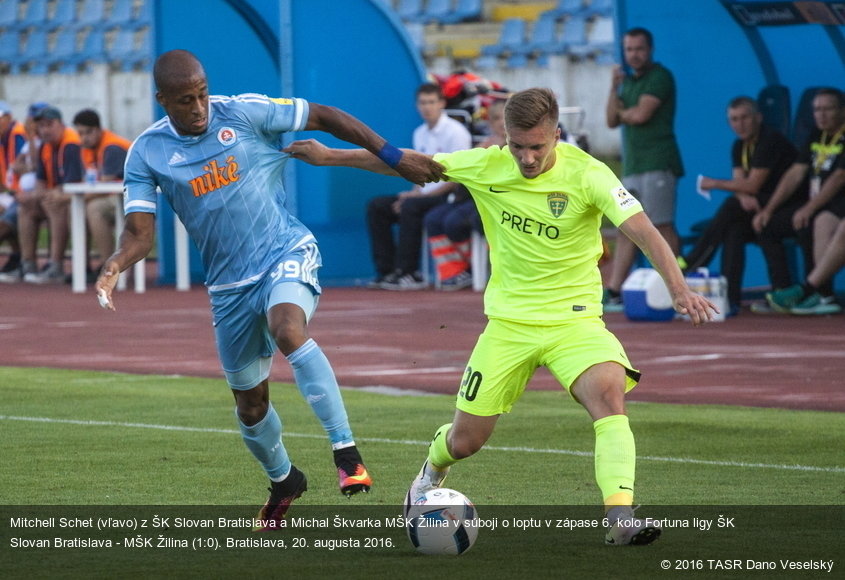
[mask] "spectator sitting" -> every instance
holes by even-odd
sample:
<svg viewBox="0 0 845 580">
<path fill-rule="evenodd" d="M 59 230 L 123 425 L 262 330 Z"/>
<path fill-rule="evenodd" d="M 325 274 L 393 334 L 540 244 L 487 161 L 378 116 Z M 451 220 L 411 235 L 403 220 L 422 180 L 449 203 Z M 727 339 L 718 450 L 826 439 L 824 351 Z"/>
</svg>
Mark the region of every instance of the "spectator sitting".
<svg viewBox="0 0 845 580">
<path fill-rule="evenodd" d="M 772 308 L 780 312 L 787 312 L 799 315 L 820 315 L 841 313 L 842 307 L 835 300 L 832 294 L 832 279 L 845 265 L 845 155 L 840 155 L 837 167 L 824 183 L 818 195 L 810 199 L 807 204 L 794 215 L 793 219 L 800 224 L 808 216 L 818 212 L 814 223 L 814 246 L 815 265 L 802 284 L 776 291 L 767 294 L 767 300 Z"/>
<path fill-rule="evenodd" d="M 79 135 L 82 147 L 81 155 L 86 172 L 95 171 L 98 181 L 122 181 L 126 154 L 131 145 L 130 141 L 102 127 L 98 113 L 91 109 L 85 109 L 78 112 L 73 120 L 74 127 Z M 104 261 L 115 252 L 115 214 L 118 204 L 123 201 L 115 194 L 86 194 L 86 219 L 90 234 L 99 252 L 101 261 Z M 91 267 L 92 271 L 97 272 L 100 267 Z"/>
<path fill-rule="evenodd" d="M 15 272 L 20 268 L 20 247 L 17 234 L 17 203 L 14 195 L 18 188 L 18 178 L 13 170 L 13 166 L 17 157 L 26 143 L 26 132 L 23 124 L 12 117 L 11 107 L 4 101 L 0 101 L 0 243 L 5 241 L 9 243 L 11 250 L 9 257 L 1 269 L 0 273 L 7 274 Z"/>
<path fill-rule="evenodd" d="M 845 209 L 837 194 L 841 189 L 834 181 L 828 186 L 827 182 L 845 163 L 845 95 L 839 90 L 832 87 L 818 90 L 813 99 L 813 114 L 816 127 L 799 153 L 797 160 L 782 177 L 770 199 L 754 218 L 753 225 L 760 237 L 760 243 L 769 261 L 774 256 L 785 255 L 784 238 L 797 235 L 804 252 L 807 275 L 813 268 L 815 259 L 824 254 Z M 774 212 L 784 204 L 795 204 L 796 210 L 792 219 L 785 223 L 774 218 Z M 834 303 L 832 282 L 828 280 L 817 290 L 825 303 Z M 783 271 L 778 279 L 772 278 L 773 290 L 783 289 L 793 283 L 788 271 Z M 818 226 L 813 222 L 813 215 L 818 211 L 815 220 Z"/>
<path fill-rule="evenodd" d="M 414 187 L 395 195 L 379 196 L 371 199 L 367 207 L 367 224 L 377 276 L 369 287 L 396 290 L 420 290 L 426 286 L 419 272 L 419 264 L 422 242 L 423 218 L 428 211 L 438 205 L 446 202 L 447 196 L 457 190 L 457 184 L 449 182 L 436 182 Z M 439 152 L 447 153 L 472 147 L 472 139 L 468 130 L 459 122 L 448 117 L 444 111 L 446 102 L 439 84 L 425 83 L 416 90 L 416 107 L 424 122 L 413 132 L 413 149 L 431 156 Z M 391 226 L 398 221 L 399 227 L 398 245 L 394 240 Z"/>
<path fill-rule="evenodd" d="M 469 271 L 471 250 L 470 237 L 473 228 L 480 229 L 480 222 L 474 201 L 465 187 L 460 185 L 447 204 L 438 205 L 427 213 L 424 221 L 430 247 L 442 289 L 447 291 L 463 289 L 472 286 L 472 277 Z M 504 99 L 493 103 L 487 111 L 490 134 L 485 140 L 479 143 L 479 147 L 504 146 L 507 142 L 504 126 Z"/>
<path fill-rule="evenodd" d="M 15 200 L 0 219 L 13 229 L 17 247 L 20 248 L 19 218 L 20 200 L 25 196 L 31 195 L 35 187 L 36 181 L 37 157 L 41 142 L 37 132 L 34 116 L 41 109 L 48 106 L 46 102 L 35 102 L 28 108 L 28 115 L 24 123 L 25 142 L 11 166 L 12 179 L 16 189 L 15 194 Z M 17 283 L 23 279 L 23 263 L 21 255 L 19 267 L 11 268 L 5 272 L 0 272 L 0 283 Z M 44 219 L 44 217 L 33 226 L 37 231 Z"/>
<path fill-rule="evenodd" d="M 797 152 L 794 146 L 779 132 L 762 124 L 762 116 L 753 98 L 741 96 L 730 101 L 727 111 L 728 122 L 737 137 L 732 146 L 732 178 L 726 179 L 702 178 L 700 186 L 705 190 L 718 189 L 733 192 L 723 203 L 689 254 L 683 257 L 687 270 L 694 270 L 708 265 L 721 244 L 722 250 L 722 272 L 728 283 L 729 315 L 738 313 L 740 307 L 742 281 L 745 263 L 745 244 L 756 241 L 756 235 L 752 227 L 752 218 L 771 196 L 781 177 L 795 160 Z M 775 255 L 770 258 L 783 263 L 769 264 L 769 270 L 775 278 L 779 272 L 789 272 L 785 255 Z M 780 207 L 772 218 L 789 223 L 796 208 L 794 204 Z"/>
<path fill-rule="evenodd" d="M 70 197 L 62 191 L 62 184 L 82 181 L 83 169 L 79 136 L 73 129 L 65 126 L 59 109 L 49 105 L 35 111 L 33 118 L 36 124 L 38 134 L 42 141 L 37 159 L 36 184 L 32 192 L 22 192 L 19 202 L 18 224 L 22 255 L 22 273 L 24 282 L 39 284 L 54 283 L 64 283 L 65 279 L 63 264 L 69 236 L 69 209 Z M 49 264 L 42 272 L 37 270 L 36 255 L 39 222 L 45 217 L 48 221 L 50 233 Z"/>
</svg>

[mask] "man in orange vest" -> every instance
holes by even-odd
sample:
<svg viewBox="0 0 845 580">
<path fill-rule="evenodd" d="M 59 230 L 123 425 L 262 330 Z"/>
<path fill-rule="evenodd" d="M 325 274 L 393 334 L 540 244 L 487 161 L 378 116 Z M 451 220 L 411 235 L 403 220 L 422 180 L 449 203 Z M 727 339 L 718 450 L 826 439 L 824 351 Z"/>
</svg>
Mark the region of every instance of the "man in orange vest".
<svg viewBox="0 0 845 580">
<path fill-rule="evenodd" d="M 36 184 L 33 191 L 22 193 L 19 203 L 18 225 L 22 254 L 22 273 L 23 281 L 36 284 L 64 283 L 64 259 L 69 237 L 69 212 L 70 196 L 63 192 L 62 185 L 66 183 L 81 182 L 84 174 L 81 152 L 81 144 L 77 132 L 63 124 L 61 111 L 52 106 L 46 106 L 37 111 L 33 118 L 42 141 L 37 161 Z M 50 230 L 49 264 L 42 272 L 37 271 L 36 254 L 39 222 L 46 217 Z"/>
<path fill-rule="evenodd" d="M 86 173 L 86 179 L 90 179 L 89 175 L 99 181 L 122 181 L 124 164 L 127 152 L 131 145 L 130 141 L 102 127 L 99 114 L 91 109 L 83 109 L 76 114 L 73 120 L 73 124 L 80 138 L 82 147 L 82 158 Z M 94 194 L 86 194 L 86 220 L 91 237 L 98 250 L 102 261 L 113 255 L 115 248 L 115 214 L 117 205 L 123 201 L 117 196 L 110 194 Z M 100 269 L 92 268 L 93 273 Z"/>
<path fill-rule="evenodd" d="M 17 205 L 14 194 L 17 190 L 17 177 L 11 169 L 17 156 L 26 142 L 26 134 L 23 124 L 13 118 L 11 109 L 6 101 L 0 101 L 0 243 L 8 240 L 11 250 L 8 260 L 0 270 L 0 274 L 15 271 L 20 267 L 20 247 L 17 234 Z"/>
</svg>

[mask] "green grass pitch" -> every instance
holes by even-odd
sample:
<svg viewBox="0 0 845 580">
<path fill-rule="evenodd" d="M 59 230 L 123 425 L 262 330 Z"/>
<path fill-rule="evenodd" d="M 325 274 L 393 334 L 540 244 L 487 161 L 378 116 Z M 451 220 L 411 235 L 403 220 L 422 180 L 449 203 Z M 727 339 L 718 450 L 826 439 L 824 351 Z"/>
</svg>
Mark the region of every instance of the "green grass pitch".
<svg viewBox="0 0 845 580">
<path fill-rule="evenodd" d="M 495 530 L 482 528 L 476 546 L 459 558 L 430 558 L 413 553 L 402 530 L 375 530 L 382 545 L 365 548 L 194 551 L 171 548 L 113 549 L 105 555 L 94 549 L 9 549 L 12 537 L 38 537 L 46 531 L 13 529 L 8 515 L 40 515 L 71 505 L 117 513 L 148 513 L 146 506 L 168 506 L 194 514 L 203 506 L 226 506 L 227 513 L 251 518 L 266 498 L 266 479 L 243 445 L 234 418 L 234 401 L 223 380 L 37 369 L 1 368 L 3 403 L 0 413 L 0 507 L 5 507 L 0 533 L 0 568 L 30 576 L 41 567 L 53 577 L 115 577 L 142 577 L 155 572 L 177 577 L 267 577 L 266 564 L 276 564 L 296 577 L 345 577 L 399 577 L 502 577 L 533 573 L 541 577 L 668 577 L 698 571 L 710 577 L 744 577 L 722 561 L 737 560 L 746 574 L 790 578 L 808 572 L 789 568 L 749 572 L 750 564 L 794 557 L 804 562 L 836 559 L 829 535 L 840 532 L 845 494 L 845 415 L 838 413 L 735 407 L 630 403 L 628 410 L 637 442 L 637 498 L 642 514 L 678 522 L 695 517 L 712 522 L 713 529 L 668 528 L 659 542 L 646 548 L 606 548 L 601 530 L 565 530 L 549 524 L 563 518 L 601 518 L 600 495 L 593 478 L 593 431 L 586 412 L 561 392 L 527 392 L 510 415 L 503 416 L 486 449 L 455 467 L 446 482 L 476 502 L 481 516 L 499 523 Z M 425 456 L 427 443 L 436 428 L 452 418 L 453 396 L 393 396 L 348 389 L 343 394 L 356 438 L 375 481 L 372 493 L 347 500 L 339 494 L 330 451 L 321 427 L 293 385 L 273 384 L 270 393 L 284 424 L 285 443 L 294 463 L 309 475 L 309 489 L 290 512 L 359 518 L 399 515 L 403 495 Z M 543 521 L 538 530 L 503 529 L 501 522 L 517 519 Z M 736 529 L 715 530 L 719 516 L 734 517 Z M 313 532 L 313 540 L 337 530 Z M 839 558 L 838 571 L 845 569 L 845 560 Z"/>
</svg>

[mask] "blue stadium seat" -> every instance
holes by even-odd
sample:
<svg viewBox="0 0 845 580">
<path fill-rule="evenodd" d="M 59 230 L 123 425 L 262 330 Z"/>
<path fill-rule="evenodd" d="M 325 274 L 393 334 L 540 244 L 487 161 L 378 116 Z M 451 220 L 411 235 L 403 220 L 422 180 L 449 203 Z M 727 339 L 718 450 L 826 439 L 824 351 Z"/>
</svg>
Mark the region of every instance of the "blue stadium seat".
<svg viewBox="0 0 845 580">
<path fill-rule="evenodd" d="M 523 53 L 527 52 L 526 39 L 526 21 L 520 18 L 513 18 L 503 21 L 499 40 L 496 44 L 490 45 L 486 45 L 482 47 L 482 54 L 495 56 L 500 54 Z"/>
<path fill-rule="evenodd" d="M 105 30 L 98 28 L 92 28 L 86 35 L 77 59 L 80 66 L 84 68 L 93 63 L 101 63 L 106 61 L 106 48 L 105 50 L 106 41 Z"/>
<path fill-rule="evenodd" d="M 66 26 L 58 30 L 53 48 L 48 56 L 50 67 L 65 73 L 75 72 L 78 52 L 77 48 L 78 44 L 78 29 L 70 26 Z"/>
<path fill-rule="evenodd" d="M 396 11 L 401 20 L 406 21 L 418 21 L 422 18 L 423 12 L 423 5 L 422 0 L 400 0 L 396 7 Z"/>
<path fill-rule="evenodd" d="M 453 12 L 453 4 L 452 0 L 428 0 L 422 14 L 422 19 L 427 23 L 441 23 L 447 16 Z"/>
<path fill-rule="evenodd" d="M 153 20 L 154 0 L 141 0 L 138 10 L 135 16 L 135 21 L 138 26 L 153 26 Z"/>
<path fill-rule="evenodd" d="M 541 13 L 535 22 L 532 29 L 530 41 L 528 47 L 531 52 L 541 53 L 553 53 L 562 52 L 564 47 L 558 39 L 558 27 L 559 23 L 555 13 L 550 11 Z"/>
<path fill-rule="evenodd" d="M 478 70 L 489 70 L 498 68 L 499 64 L 499 60 L 497 56 L 493 55 L 481 55 L 475 59 L 474 64 L 474 68 Z"/>
<path fill-rule="evenodd" d="M 17 63 L 20 51 L 20 31 L 10 28 L 0 32 L 0 69 L 5 73 L 10 71 Z"/>
<path fill-rule="evenodd" d="M 115 0 L 108 21 L 110 27 L 115 26 L 125 26 L 134 20 L 134 0 Z"/>
<path fill-rule="evenodd" d="M 20 29 L 43 27 L 47 25 L 48 7 L 48 0 L 28 0 L 23 17 L 18 21 L 17 26 Z"/>
<path fill-rule="evenodd" d="M 566 51 L 572 54 L 578 54 L 587 45 L 586 24 L 586 19 L 582 16 L 573 16 L 564 21 L 561 40 Z"/>
<path fill-rule="evenodd" d="M 557 5 L 551 11 L 559 18 L 563 18 L 573 16 L 580 16 L 585 13 L 584 0 L 558 0 Z"/>
<path fill-rule="evenodd" d="M 616 42 L 613 18 L 601 16 L 594 19 L 589 29 L 587 36 L 587 43 L 592 53 L 596 54 L 599 52 L 608 50 L 612 51 L 616 47 Z"/>
<path fill-rule="evenodd" d="M 763 88 L 759 93 L 757 99 L 758 106 L 763 118 L 763 123 L 781 132 L 784 136 L 788 136 L 790 131 L 791 113 L 791 104 L 789 88 L 783 85 L 770 85 Z"/>
<path fill-rule="evenodd" d="M 481 20 L 483 12 L 483 0 L 457 0 L 457 4 L 454 11 L 444 17 L 441 22 L 445 24 L 450 24 L 462 22 L 473 22 Z"/>
<path fill-rule="evenodd" d="M 107 27 L 131 27 L 137 29 L 142 27 L 151 25 L 152 21 L 152 0 L 145 0 L 139 5 L 139 9 L 136 14 L 135 5 L 135 0 L 115 0 L 110 14 L 107 20 Z"/>
<path fill-rule="evenodd" d="M 16 26 L 18 19 L 18 0 L 0 0 L 0 28 L 4 29 L 8 29 Z"/>
<path fill-rule="evenodd" d="M 614 9 L 614 0 L 592 0 L 592 1 L 585 11 L 587 18 L 601 17 L 612 17 Z"/>
<path fill-rule="evenodd" d="M 127 28 L 119 29 L 111 46 L 108 50 L 107 56 L 112 65 L 122 71 L 130 71 L 138 69 L 146 69 L 150 67 L 151 53 L 150 30 L 148 26 L 138 31 Z"/>
<path fill-rule="evenodd" d="M 601 48 L 598 52 L 594 54 L 595 62 L 602 65 L 613 65 L 617 64 L 617 57 L 614 48 Z"/>
<path fill-rule="evenodd" d="M 53 13 L 48 22 L 48 26 L 52 29 L 56 29 L 62 27 L 66 27 L 75 25 L 77 0 L 57 0 L 55 6 Z"/>
<path fill-rule="evenodd" d="M 78 27 L 104 28 L 105 24 L 105 0 L 82 0 L 83 2 L 77 23 Z"/>
<path fill-rule="evenodd" d="M 507 57 L 506 62 L 506 66 L 509 68 L 524 68 L 528 63 L 528 56 L 523 53 L 514 53 Z"/>
<path fill-rule="evenodd" d="M 20 56 L 17 62 L 12 69 L 13 73 L 29 72 L 35 74 L 42 74 L 47 72 L 47 65 L 46 60 L 48 49 L 48 32 L 43 28 L 33 28 L 27 36 L 21 49 Z"/>
</svg>

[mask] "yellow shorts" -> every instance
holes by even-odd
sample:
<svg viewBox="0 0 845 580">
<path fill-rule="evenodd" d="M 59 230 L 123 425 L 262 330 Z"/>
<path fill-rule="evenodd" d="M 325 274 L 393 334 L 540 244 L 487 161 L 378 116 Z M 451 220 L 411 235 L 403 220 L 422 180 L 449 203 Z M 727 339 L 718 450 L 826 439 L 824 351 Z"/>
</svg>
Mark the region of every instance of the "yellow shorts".
<svg viewBox="0 0 845 580">
<path fill-rule="evenodd" d="M 568 391 L 573 383 L 582 373 L 593 365 L 605 362 L 617 362 L 626 369 L 626 393 L 639 382 L 640 373 L 632 367 L 622 346 L 600 318 L 587 318 L 552 326 L 536 326 L 498 319 L 491 319 L 476 343 L 464 374 L 456 405 L 459 410 L 478 416 L 490 416 L 510 411 L 538 367 L 545 366 Z"/>
</svg>

